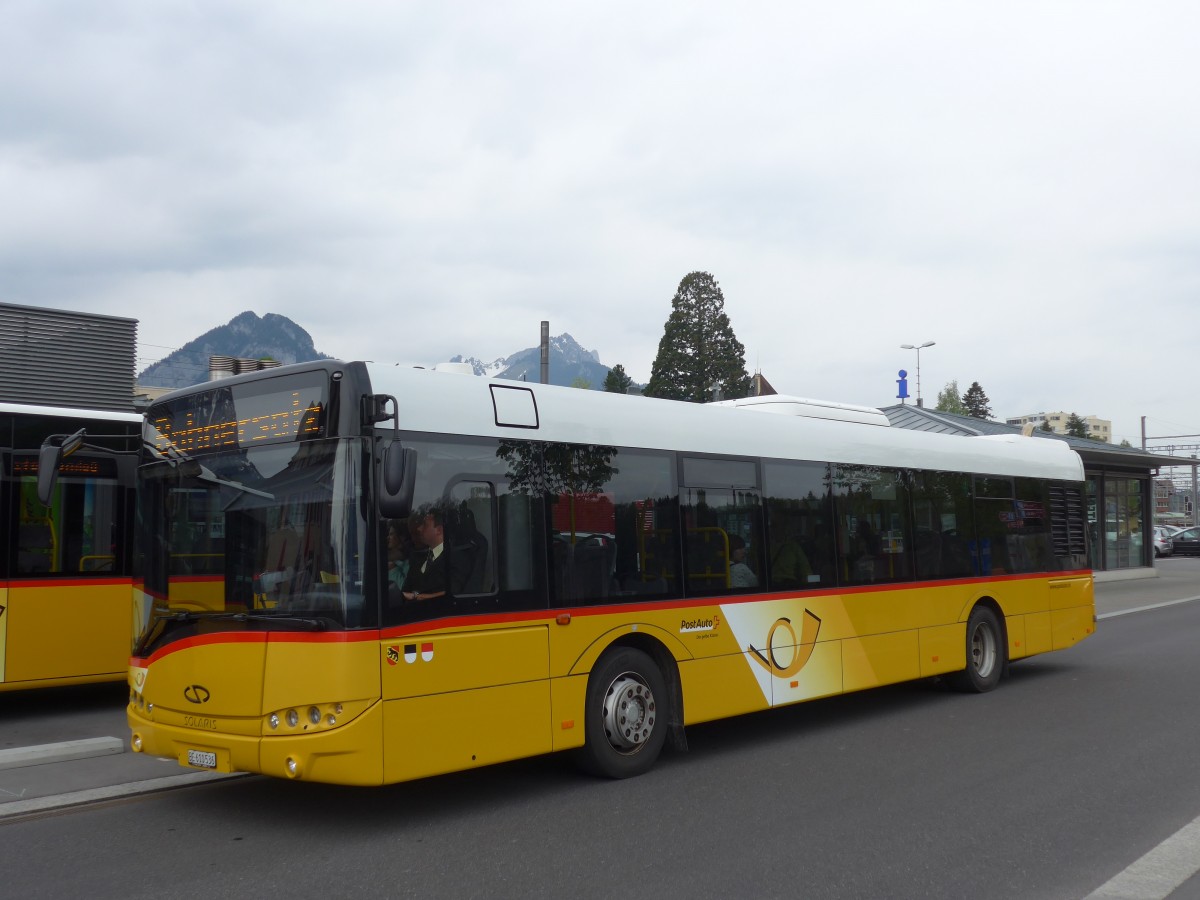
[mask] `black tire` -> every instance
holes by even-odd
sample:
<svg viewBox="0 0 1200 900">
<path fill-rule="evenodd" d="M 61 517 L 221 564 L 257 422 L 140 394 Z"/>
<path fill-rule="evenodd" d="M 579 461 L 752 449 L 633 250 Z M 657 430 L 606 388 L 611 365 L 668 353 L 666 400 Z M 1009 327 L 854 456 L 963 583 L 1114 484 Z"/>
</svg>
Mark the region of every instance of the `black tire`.
<svg viewBox="0 0 1200 900">
<path fill-rule="evenodd" d="M 643 774 L 653 766 L 664 744 L 669 722 L 666 681 L 651 657 L 636 648 L 621 647 L 605 654 L 592 671 L 587 685 L 585 719 L 585 745 L 579 756 L 580 766 L 593 774 L 611 778 L 625 778 Z"/>
<path fill-rule="evenodd" d="M 998 616 L 992 608 L 981 605 L 974 608 L 967 622 L 966 635 L 966 668 L 951 679 L 951 683 L 957 690 L 974 693 L 980 693 L 992 690 L 997 686 L 1003 673 L 1006 660 L 1006 645 L 1003 631 Z"/>
</svg>

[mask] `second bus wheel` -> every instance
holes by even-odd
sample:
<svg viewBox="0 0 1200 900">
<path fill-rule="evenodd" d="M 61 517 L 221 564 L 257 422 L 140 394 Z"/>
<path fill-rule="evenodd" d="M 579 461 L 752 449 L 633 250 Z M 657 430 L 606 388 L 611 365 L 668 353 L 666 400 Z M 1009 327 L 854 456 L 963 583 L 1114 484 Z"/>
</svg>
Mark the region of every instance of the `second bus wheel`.
<svg viewBox="0 0 1200 900">
<path fill-rule="evenodd" d="M 581 765 L 590 772 L 612 778 L 625 778 L 642 774 L 652 767 L 662 749 L 667 729 L 667 689 L 663 676 L 650 656 L 636 648 L 622 647 L 604 654 L 590 675 L 587 689 L 585 719 L 585 745 L 581 753 Z"/>
<path fill-rule="evenodd" d="M 1005 662 L 1005 644 L 1003 630 L 996 612 L 988 606 L 980 605 L 973 609 L 967 623 L 966 636 L 966 668 L 951 679 L 955 689 L 967 692 L 986 692 L 996 687 L 1002 675 Z"/>
</svg>

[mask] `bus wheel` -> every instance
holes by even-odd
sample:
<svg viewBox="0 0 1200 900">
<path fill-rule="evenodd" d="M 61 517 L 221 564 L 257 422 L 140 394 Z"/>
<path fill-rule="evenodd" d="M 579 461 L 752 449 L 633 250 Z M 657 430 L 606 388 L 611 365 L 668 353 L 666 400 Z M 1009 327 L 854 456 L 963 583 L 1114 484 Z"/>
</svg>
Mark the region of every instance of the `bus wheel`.
<svg viewBox="0 0 1200 900">
<path fill-rule="evenodd" d="M 1002 628 L 995 612 L 990 607 L 979 605 L 973 610 L 968 620 L 966 632 L 966 668 L 952 680 L 954 687 L 965 692 L 984 692 L 992 690 L 998 684 L 1004 667 L 1005 653 Z"/>
<path fill-rule="evenodd" d="M 584 769 L 595 774 L 612 778 L 624 778 L 642 774 L 652 767 L 663 747 L 668 725 L 666 684 L 656 665 L 646 653 L 633 648 L 624 647 L 605 655 L 590 675 L 587 689 L 585 719 L 585 742 L 580 761 Z"/>
</svg>

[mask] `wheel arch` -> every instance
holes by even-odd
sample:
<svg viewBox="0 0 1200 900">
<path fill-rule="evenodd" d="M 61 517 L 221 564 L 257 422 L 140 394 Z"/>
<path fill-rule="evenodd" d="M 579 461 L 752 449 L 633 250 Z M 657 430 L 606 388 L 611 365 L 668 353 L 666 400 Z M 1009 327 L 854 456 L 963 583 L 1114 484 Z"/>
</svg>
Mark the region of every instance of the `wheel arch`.
<svg viewBox="0 0 1200 900">
<path fill-rule="evenodd" d="M 684 728 L 684 700 L 679 662 L 692 658 L 680 642 L 668 632 L 654 626 L 640 625 L 637 630 L 615 629 L 597 638 L 580 656 L 570 671 L 571 675 L 590 674 L 600 659 L 613 650 L 623 647 L 637 649 L 651 658 L 666 682 L 670 714 L 668 733 L 673 749 L 687 750 Z"/>
<path fill-rule="evenodd" d="M 1006 616 L 1000 603 L 993 597 L 987 594 L 982 594 L 973 601 L 965 605 L 961 615 L 960 621 L 966 626 L 975 610 L 981 607 L 989 609 L 995 616 L 1000 630 L 998 650 L 1000 654 L 1000 679 L 1006 679 L 1009 673 L 1010 663 L 1009 631 Z"/>
</svg>

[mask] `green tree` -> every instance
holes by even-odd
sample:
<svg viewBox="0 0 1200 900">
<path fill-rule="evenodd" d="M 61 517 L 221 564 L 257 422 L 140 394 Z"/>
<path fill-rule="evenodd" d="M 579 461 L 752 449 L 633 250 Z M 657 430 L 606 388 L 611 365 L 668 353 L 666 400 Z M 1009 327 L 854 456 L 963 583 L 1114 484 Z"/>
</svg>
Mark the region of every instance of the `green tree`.
<svg viewBox="0 0 1200 900">
<path fill-rule="evenodd" d="M 992 415 L 988 397 L 977 381 L 972 383 L 961 399 L 968 416 L 982 419 L 989 419 Z"/>
<path fill-rule="evenodd" d="M 622 364 L 616 364 L 609 371 L 604 381 L 603 386 L 604 391 L 624 394 L 632 384 L 632 378 L 626 374 Z"/>
<path fill-rule="evenodd" d="M 946 384 L 943 390 L 938 393 L 935 409 L 939 411 L 965 415 L 969 412 L 963 402 L 956 379 Z"/>
<path fill-rule="evenodd" d="M 1054 433 L 1054 430 L 1048 419 L 1044 419 L 1039 427 L 1041 431 L 1050 433 Z"/>
<path fill-rule="evenodd" d="M 590 380 L 583 376 L 577 376 L 571 383 L 570 387 L 586 390 L 590 390 L 592 386 Z"/>
<path fill-rule="evenodd" d="M 744 398 L 749 394 L 751 379 L 745 368 L 744 346 L 737 340 L 724 309 L 723 295 L 715 279 L 706 272 L 692 272 L 683 278 L 672 302 L 672 311 L 666 322 L 645 395 L 700 403 L 710 401 L 715 387 L 724 399 Z"/>
<path fill-rule="evenodd" d="M 1079 438 L 1089 438 L 1089 431 L 1087 423 L 1083 418 L 1079 417 L 1076 413 L 1072 412 L 1068 417 L 1065 427 L 1065 434 Z"/>
</svg>

